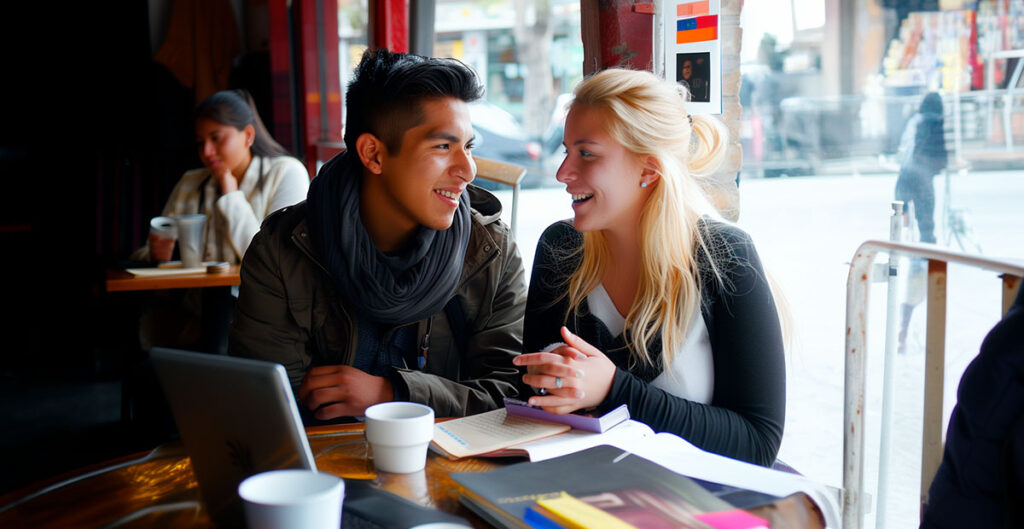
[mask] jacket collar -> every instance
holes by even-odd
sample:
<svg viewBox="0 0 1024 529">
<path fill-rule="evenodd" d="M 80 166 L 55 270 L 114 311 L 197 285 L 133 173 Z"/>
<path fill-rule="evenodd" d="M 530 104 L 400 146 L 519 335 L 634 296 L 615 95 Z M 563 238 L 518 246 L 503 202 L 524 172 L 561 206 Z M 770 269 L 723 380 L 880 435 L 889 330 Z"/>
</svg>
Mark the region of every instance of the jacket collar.
<svg viewBox="0 0 1024 529">
<path fill-rule="evenodd" d="M 489 226 L 500 219 L 501 203 L 494 195 L 483 189 L 470 185 L 468 189 L 471 206 L 471 234 L 462 271 L 460 286 L 486 265 L 490 260 L 498 255 L 500 247 Z M 306 218 L 306 204 L 304 202 L 292 207 L 299 218 L 291 233 L 291 240 L 320 268 L 326 270 L 312 244 Z"/>
<path fill-rule="evenodd" d="M 474 185 L 470 184 L 467 188 L 471 206 L 471 213 L 481 224 L 485 225 L 493 223 L 500 219 L 502 208 L 500 200 L 490 192 Z"/>
</svg>

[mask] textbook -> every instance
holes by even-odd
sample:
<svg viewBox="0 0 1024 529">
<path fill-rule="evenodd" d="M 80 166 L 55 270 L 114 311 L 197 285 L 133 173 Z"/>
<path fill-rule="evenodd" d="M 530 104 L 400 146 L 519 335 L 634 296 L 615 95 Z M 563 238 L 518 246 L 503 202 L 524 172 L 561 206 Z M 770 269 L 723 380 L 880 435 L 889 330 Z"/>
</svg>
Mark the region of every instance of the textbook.
<svg viewBox="0 0 1024 529">
<path fill-rule="evenodd" d="M 481 457 L 497 457 L 524 456 L 536 461 L 569 453 L 602 443 L 608 438 L 626 436 L 642 436 L 653 433 L 645 425 L 628 419 L 628 408 L 624 405 L 600 417 L 588 417 L 574 414 L 556 415 L 511 399 L 505 399 L 507 407 L 436 424 L 431 448 L 451 459 L 474 456 Z"/>
<path fill-rule="evenodd" d="M 546 518 L 564 527 L 606 527 L 598 520 L 612 518 L 622 522 L 618 527 L 635 527 L 641 529 L 711 529 L 715 527 L 700 520 L 698 515 L 753 508 L 778 502 L 781 497 L 692 478 L 672 471 L 656 463 L 621 449 L 606 444 L 538 463 L 521 463 L 484 473 L 457 473 L 450 475 L 460 487 L 460 501 L 494 526 L 507 529 L 529 529 L 540 518 Z M 566 495 L 588 505 L 582 507 Z"/>
<path fill-rule="evenodd" d="M 623 404 L 601 416 L 596 417 L 577 413 L 557 414 L 546 411 L 539 407 L 532 406 L 523 401 L 509 398 L 504 398 L 505 407 L 509 414 L 533 418 L 570 425 L 573 428 L 598 433 L 602 433 L 630 418 L 627 404 Z"/>
<path fill-rule="evenodd" d="M 596 443 L 589 439 L 577 445 L 562 446 L 555 444 L 554 449 L 531 451 L 532 461 L 543 461 L 543 463 L 524 463 L 514 466 L 547 465 L 550 459 L 602 444 L 609 445 L 654 463 L 674 473 L 699 481 L 707 491 L 720 487 L 715 496 L 737 507 L 752 504 L 745 496 L 750 494 L 755 500 L 761 493 L 784 499 L 802 493 L 819 511 L 825 527 L 841 527 L 841 514 L 842 496 L 839 488 L 818 483 L 800 475 L 758 466 L 701 450 L 678 436 L 664 432 L 655 434 L 649 427 L 631 419 L 603 434 L 587 434 L 599 437 Z M 563 436 L 571 436 L 578 433 L 574 431 L 531 443 L 535 444 L 554 441 Z M 507 467 L 479 476 L 492 476 L 500 480 L 500 472 L 514 467 Z M 595 479 L 601 483 L 608 483 L 617 473 Z M 565 487 L 558 489 L 578 497 L 578 491 Z M 464 500 L 468 506 L 482 516 L 488 517 L 476 509 Z M 578 473 L 574 470 L 569 475 Z"/>
</svg>

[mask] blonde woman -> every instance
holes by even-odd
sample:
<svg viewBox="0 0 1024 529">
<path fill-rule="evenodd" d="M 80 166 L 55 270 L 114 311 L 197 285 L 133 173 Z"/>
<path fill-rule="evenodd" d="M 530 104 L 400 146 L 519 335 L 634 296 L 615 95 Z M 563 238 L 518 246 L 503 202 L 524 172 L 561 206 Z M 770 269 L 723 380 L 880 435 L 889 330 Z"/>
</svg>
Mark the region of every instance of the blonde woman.
<svg viewBox="0 0 1024 529">
<path fill-rule="evenodd" d="M 672 432 L 709 451 L 766 466 L 773 464 L 782 438 L 785 407 L 785 372 L 783 339 L 775 303 L 756 251 L 747 233 L 721 219 L 704 194 L 700 179 L 712 173 L 723 157 L 726 130 L 716 119 L 687 115 L 685 90 L 645 72 L 611 69 L 594 75 L 578 85 L 565 125 L 566 158 L 556 174 L 572 197 L 575 218 L 549 226 L 540 239 L 533 268 L 524 327 L 524 354 L 514 359 L 517 365 L 529 367 L 522 380 L 536 390 L 528 402 L 559 414 L 584 410 L 601 413 L 627 402 L 632 416 L 659 431 Z"/>
</svg>

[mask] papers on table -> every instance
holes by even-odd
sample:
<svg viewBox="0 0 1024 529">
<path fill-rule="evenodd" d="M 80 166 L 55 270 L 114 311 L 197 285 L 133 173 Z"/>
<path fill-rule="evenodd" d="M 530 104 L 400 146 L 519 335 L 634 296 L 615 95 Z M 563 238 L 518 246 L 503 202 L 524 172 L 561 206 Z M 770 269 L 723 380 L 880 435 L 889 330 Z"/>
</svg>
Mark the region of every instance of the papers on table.
<svg viewBox="0 0 1024 529">
<path fill-rule="evenodd" d="M 802 476 L 758 466 L 701 450 L 678 436 L 663 432 L 645 438 L 640 442 L 623 446 L 615 442 L 611 444 L 657 463 L 673 471 L 690 477 L 783 497 L 799 492 L 805 493 L 822 511 L 828 528 L 840 528 L 841 490 L 823 485 Z"/>
<path fill-rule="evenodd" d="M 125 271 L 137 277 L 156 277 L 169 276 L 206 274 L 208 269 L 204 266 L 199 267 L 181 268 L 130 268 Z"/>
</svg>

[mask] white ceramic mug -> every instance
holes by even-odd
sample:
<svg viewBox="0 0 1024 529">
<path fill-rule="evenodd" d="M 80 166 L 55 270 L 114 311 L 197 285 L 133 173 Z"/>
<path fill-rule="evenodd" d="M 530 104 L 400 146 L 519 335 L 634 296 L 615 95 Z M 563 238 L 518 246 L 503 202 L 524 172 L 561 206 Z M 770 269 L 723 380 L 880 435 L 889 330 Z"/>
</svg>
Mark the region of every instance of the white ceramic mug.
<svg viewBox="0 0 1024 529">
<path fill-rule="evenodd" d="M 161 216 L 151 218 L 150 223 L 150 234 L 163 238 L 176 240 L 178 232 L 176 221 L 173 217 Z M 167 256 L 168 260 L 172 254 L 168 254 Z M 173 242 L 171 248 L 173 254 Z"/>
<path fill-rule="evenodd" d="M 177 226 L 174 218 L 165 216 L 158 216 L 152 218 L 150 222 L 150 233 L 161 237 L 173 239 L 177 239 Z"/>
<path fill-rule="evenodd" d="M 292 469 L 263 472 L 247 478 L 238 485 L 238 492 L 243 502 L 248 529 L 336 529 L 341 526 L 342 506 L 344 495 L 344 481 L 335 475 L 309 470 Z"/>
<path fill-rule="evenodd" d="M 178 237 L 179 250 L 183 268 L 189 268 L 198 267 L 202 265 L 204 227 L 206 219 L 206 215 L 200 214 L 189 214 L 176 217 Z"/>
<path fill-rule="evenodd" d="M 421 404 L 406 402 L 386 402 L 366 408 L 365 417 L 366 437 L 372 448 L 375 467 L 380 471 L 395 473 L 413 473 L 424 469 L 428 445 L 433 438 L 434 414 L 432 408 Z"/>
</svg>

